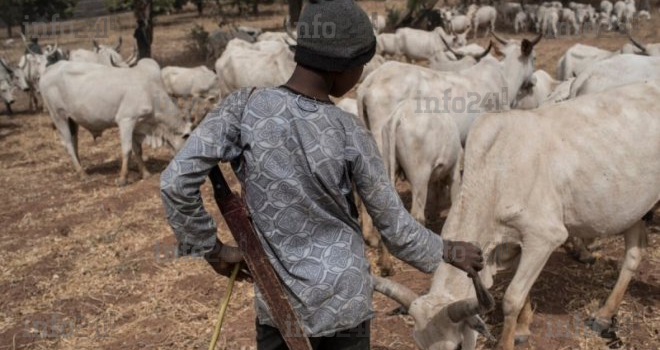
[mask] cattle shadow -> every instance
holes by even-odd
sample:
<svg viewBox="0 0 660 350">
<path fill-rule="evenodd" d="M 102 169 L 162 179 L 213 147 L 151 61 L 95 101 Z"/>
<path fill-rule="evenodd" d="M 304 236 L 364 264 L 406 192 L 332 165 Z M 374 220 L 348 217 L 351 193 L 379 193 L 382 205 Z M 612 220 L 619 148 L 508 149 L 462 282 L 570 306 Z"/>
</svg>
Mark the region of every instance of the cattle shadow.
<svg viewBox="0 0 660 350">
<path fill-rule="evenodd" d="M 85 170 L 88 175 L 119 176 L 121 165 L 121 160 L 119 159 L 90 165 L 85 168 Z M 170 161 L 151 157 L 144 161 L 148 171 L 154 174 L 159 174 L 166 168 Z M 139 170 L 132 156 L 129 165 L 129 177 L 135 174 L 139 174 Z"/>
</svg>

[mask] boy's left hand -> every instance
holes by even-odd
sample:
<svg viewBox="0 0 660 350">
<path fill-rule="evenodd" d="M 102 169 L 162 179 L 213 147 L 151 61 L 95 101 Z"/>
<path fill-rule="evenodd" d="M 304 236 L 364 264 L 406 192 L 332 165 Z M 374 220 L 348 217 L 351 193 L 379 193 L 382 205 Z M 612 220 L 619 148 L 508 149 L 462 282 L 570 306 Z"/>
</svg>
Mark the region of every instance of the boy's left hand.
<svg viewBox="0 0 660 350">
<path fill-rule="evenodd" d="M 229 246 L 217 241 L 216 246 L 212 251 L 205 255 L 205 258 L 214 270 L 219 274 L 226 277 L 230 277 L 235 264 L 240 264 L 241 266 L 238 274 L 236 278 L 237 281 L 244 281 L 253 282 L 247 265 L 243 259 L 239 249 L 235 247 Z"/>
</svg>

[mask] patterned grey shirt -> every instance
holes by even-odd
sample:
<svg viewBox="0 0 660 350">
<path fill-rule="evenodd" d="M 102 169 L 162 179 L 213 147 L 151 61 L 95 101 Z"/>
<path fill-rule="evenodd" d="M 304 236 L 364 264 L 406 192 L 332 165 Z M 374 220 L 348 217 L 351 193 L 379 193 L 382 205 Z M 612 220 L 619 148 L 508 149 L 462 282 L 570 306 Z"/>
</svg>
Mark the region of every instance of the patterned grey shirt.
<svg viewBox="0 0 660 350">
<path fill-rule="evenodd" d="M 211 168 L 221 161 L 231 161 L 235 172 L 245 189 L 246 199 L 256 230 L 273 267 L 288 288 L 289 298 L 298 314 L 307 336 L 320 336 L 355 327 L 372 316 L 372 282 L 352 192 L 353 181 L 386 245 L 394 255 L 425 272 L 432 272 L 442 259 L 442 241 L 437 235 L 423 227 L 408 214 L 386 174 L 382 160 L 372 135 L 356 117 L 329 103 L 319 103 L 280 87 L 257 89 L 249 98 L 249 88 L 235 91 L 209 113 L 161 175 L 161 193 L 167 217 L 180 244 L 192 246 L 198 251 L 209 251 L 214 245 L 217 226 L 203 207 L 199 189 Z M 256 306 L 260 323 L 274 326 L 261 294 L 256 290 Z"/>
</svg>

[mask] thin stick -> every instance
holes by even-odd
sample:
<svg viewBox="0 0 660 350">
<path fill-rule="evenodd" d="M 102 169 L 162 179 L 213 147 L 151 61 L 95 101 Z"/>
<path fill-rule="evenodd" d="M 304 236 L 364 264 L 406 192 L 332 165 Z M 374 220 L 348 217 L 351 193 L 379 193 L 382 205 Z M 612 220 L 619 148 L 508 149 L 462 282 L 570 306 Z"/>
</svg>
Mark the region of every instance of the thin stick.
<svg viewBox="0 0 660 350">
<path fill-rule="evenodd" d="M 235 264 L 235 265 L 228 283 L 227 289 L 223 297 L 218 314 L 216 324 L 212 338 L 208 350 L 214 350 L 216 346 L 221 330 L 221 329 L 232 292 L 235 280 L 240 268 L 240 264 Z"/>
</svg>

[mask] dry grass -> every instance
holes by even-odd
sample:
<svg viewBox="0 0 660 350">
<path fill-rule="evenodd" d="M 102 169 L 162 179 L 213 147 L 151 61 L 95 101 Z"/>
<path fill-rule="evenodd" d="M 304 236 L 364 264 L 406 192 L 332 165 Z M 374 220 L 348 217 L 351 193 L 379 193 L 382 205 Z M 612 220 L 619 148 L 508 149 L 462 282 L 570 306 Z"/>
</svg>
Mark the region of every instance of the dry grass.
<svg viewBox="0 0 660 350">
<path fill-rule="evenodd" d="M 224 291 L 226 280 L 216 276 L 201 261 L 172 261 L 157 254 L 157 248 L 174 246 L 174 239 L 164 218 L 158 193 L 158 175 L 139 181 L 136 169 L 131 170 L 128 187 L 118 188 L 113 184 L 119 170 L 119 144 L 116 130 L 111 130 L 95 141 L 88 132 L 81 132 L 81 160 L 91 176 L 87 181 L 79 181 L 45 113 L 30 115 L 20 111 L 27 107 L 26 99 L 22 97 L 15 109 L 20 113 L 12 118 L 0 117 L 0 188 L 4 189 L 0 207 L 0 250 L 0 349 L 201 349 L 207 347 L 218 304 Z M 622 238 L 603 239 L 599 262 L 588 267 L 574 262 L 561 251 L 554 254 L 532 291 L 532 298 L 536 313 L 532 327 L 533 336 L 526 349 L 600 349 L 606 345 L 605 339 L 578 334 L 573 337 L 547 337 L 547 320 L 571 320 L 577 312 L 587 316 L 607 296 L 616 278 L 623 253 Z M 660 265 L 659 235 L 649 235 L 649 247 L 639 274 L 630 285 L 619 314 L 620 318 L 635 315 L 636 324 L 630 336 L 622 337 L 626 349 L 659 349 Z M 254 349 L 254 315 L 251 285 L 238 283 L 218 349 Z M 184 50 L 189 30 L 195 22 L 203 23 L 207 29 L 214 28 L 213 18 L 196 19 L 191 13 L 158 18 L 154 54 L 162 62 L 182 62 L 192 65 Z M 379 313 L 373 325 L 373 348 L 381 350 L 414 350 L 415 346 L 411 337 L 412 321 L 409 316 L 387 316 L 386 312 L 395 307 L 395 303 L 377 294 L 375 306 Z M 576 42 L 584 42 L 610 49 L 618 49 L 626 39 L 574 40 L 543 40 L 538 48 L 538 67 L 554 73 L 554 64 L 566 48 Z M 41 336 L 34 327 L 36 321 L 49 321 L 54 313 L 61 314 L 60 319 L 76 321 L 77 336 Z M 418 292 L 425 292 L 430 278 L 397 261 L 395 279 L 410 286 Z M 280 26 L 284 9 L 280 4 L 263 8 L 274 14 L 266 18 L 247 18 L 246 24 L 271 28 Z M 172 155 L 168 151 L 147 149 L 147 165 L 153 173 L 161 172 Z M 646 42 L 659 42 L 657 14 L 652 22 L 644 24 L 635 36 Z M 222 240 L 230 240 L 206 185 L 202 191 L 208 208 L 220 224 Z M 130 15 L 121 15 L 122 28 L 105 41 L 113 43 L 120 34 L 127 40 L 132 34 Z M 93 336 L 92 322 L 104 318 L 113 319 L 105 337 Z M 498 278 L 493 289 L 500 299 L 511 275 L 505 273 Z M 92 46 L 90 40 L 60 40 L 60 44 L 71 48 Z M 0 53 L 15 63 L 22 51 L 20 46 Z M 488 318 L 496 333 L 501 329 L 502 315 L 495 312 Z M 370 11 L 383 9 L 383 2 L 359 2 Z M 131 46 L 124 44 L 123 51 L 127 56 Z M 657 219 L 652 230 L 660 232 Z M 481 348 L 491 348 L 493 344 L 480 344 Z M 85 328 L 82 318 L 90 322 Z"/>
</svg>

